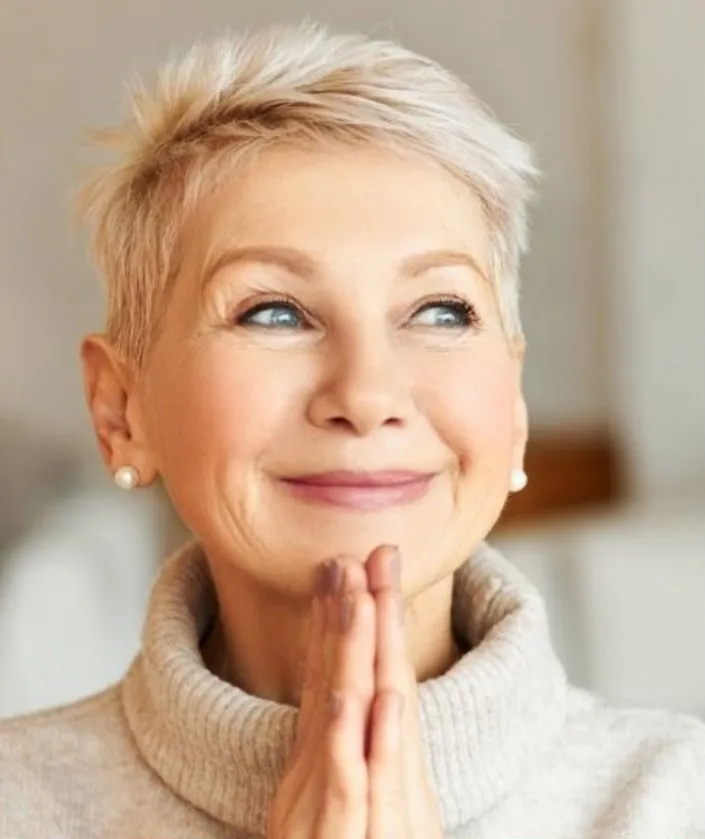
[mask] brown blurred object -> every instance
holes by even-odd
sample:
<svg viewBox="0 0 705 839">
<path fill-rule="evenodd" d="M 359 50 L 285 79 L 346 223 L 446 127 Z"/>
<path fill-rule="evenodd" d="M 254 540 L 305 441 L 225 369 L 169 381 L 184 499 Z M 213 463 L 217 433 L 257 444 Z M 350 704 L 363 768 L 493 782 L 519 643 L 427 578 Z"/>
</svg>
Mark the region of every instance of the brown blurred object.
<svg viewBox="0 0 705 839">
<path fill-rule="evenodd" d="M 588 432 L 538 432 L 533 434 L 527 446 L 524 468 L 529 478 L 528 486 L 521 493 L 511 494 L 495 530 L 504 530 L 558 514 L 580 512 L 607 505 L 621 499 L 625 493 L 620 453 L 616 444 L 609 432 L 592 431 Z"/>
</svg>

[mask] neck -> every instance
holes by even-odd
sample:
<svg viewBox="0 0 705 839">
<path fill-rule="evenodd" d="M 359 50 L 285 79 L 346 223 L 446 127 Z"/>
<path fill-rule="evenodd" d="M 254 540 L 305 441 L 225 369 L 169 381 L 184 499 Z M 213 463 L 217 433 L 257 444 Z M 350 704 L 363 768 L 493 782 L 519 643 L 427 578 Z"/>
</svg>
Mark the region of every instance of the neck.
<svg viewBox="0 0 705 839">
<path fill-rule="evenodd" d="M 310 623 L 310 604 L 301 605 L 263 596 L 262 592 L 228 575 L 219 581 L 219 608 L 217 620 L 202 647 L 203 658 L 208 669 L 220 678 L 255 696 L 296 707 L 300 707 L 302 670 L 308 643 Z M 414 597 L 405 599 L 405 631 L 408 657 L 415 670 L 417 683 L 443 675 L 465 652 L 454 637 L 451 626 L 451 603 L 453 578 L 450 574 Z M 263 632 L 262 627 L 277 627 L 275 632 Z"/>
</svg>

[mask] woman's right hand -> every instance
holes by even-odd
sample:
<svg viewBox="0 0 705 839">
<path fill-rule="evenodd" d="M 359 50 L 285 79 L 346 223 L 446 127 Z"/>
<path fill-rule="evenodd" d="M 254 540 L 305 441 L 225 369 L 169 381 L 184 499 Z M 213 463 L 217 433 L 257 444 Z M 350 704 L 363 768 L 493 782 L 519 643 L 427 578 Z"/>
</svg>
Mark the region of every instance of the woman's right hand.
<svg viewBox="0 0 705 839">
<path fill-rule="evenodd" d="M 327 563 L 319 569 L 312 606 L 311 631 L 305 665 L 296 743 L 284 776 L 269 808 L 266 839 L 366 839 L 368 825 L 368 773 L 365 753 L 366 729 L 370 705 L 374 698 L 375 600 L 367 589 L 367 575 L 363 566 L 351 559 L 342 557 Z M 351 616 L 344 603 L 353 605 L 355 621 Z"/>
</svg>

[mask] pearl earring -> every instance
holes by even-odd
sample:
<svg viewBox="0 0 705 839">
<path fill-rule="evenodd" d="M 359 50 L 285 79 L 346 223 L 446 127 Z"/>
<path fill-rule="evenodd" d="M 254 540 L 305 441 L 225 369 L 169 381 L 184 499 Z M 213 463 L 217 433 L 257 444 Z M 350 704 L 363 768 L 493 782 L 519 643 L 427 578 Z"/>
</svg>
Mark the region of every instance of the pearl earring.
<svg viewBox="0 0 705 839">
<path fill-rule="evenodd" d="M 515 493 L 524 489 L 528 482 L 528 477 L 525 471 L 521 469 L 514 469 L 511 474 L 510 481 L 510 490 Z"/>
<path fill-rule="evenodd" d="M 125 490 L 132 490 L 139 484 L 139 475 L 137 471 L 134 467 L 128 465 L 119 467 L 114 474 L 114 480 L 117 486 Z"/>
</svg>

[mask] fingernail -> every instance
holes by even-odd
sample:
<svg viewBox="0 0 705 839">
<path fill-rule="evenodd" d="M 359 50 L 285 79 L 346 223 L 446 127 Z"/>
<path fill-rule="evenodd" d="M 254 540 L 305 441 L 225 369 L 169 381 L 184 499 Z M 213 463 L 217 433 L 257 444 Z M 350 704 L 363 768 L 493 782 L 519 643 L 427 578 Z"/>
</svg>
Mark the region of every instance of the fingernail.
<svg viewBox="0 0 705 839">
<path fill-rule="evenodd" d="M 315 586 L 315 592 L 317 596 L 322 598 L 335 592 L 339 584 L 341 575 L 341 569 L 339 564 L 333 559 L 323 563 L 317 568 Z"/>
<path fill-rule="evenodd" d="M 341 564 L 335 559 L 329 563 L 328 590 L 328 594 L 336 594 L 340 587 L 342 580 L 342 572 L 343 570 Z"/>
<path fill-rule="evenodd" d="M 327 592 L 328 578 L 328 562 L 319 565 L 316 570 L 315 581 L 315 595 L 321 598 L 325 596 Z"/>
</svg>

